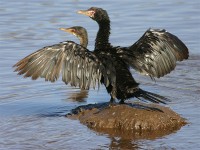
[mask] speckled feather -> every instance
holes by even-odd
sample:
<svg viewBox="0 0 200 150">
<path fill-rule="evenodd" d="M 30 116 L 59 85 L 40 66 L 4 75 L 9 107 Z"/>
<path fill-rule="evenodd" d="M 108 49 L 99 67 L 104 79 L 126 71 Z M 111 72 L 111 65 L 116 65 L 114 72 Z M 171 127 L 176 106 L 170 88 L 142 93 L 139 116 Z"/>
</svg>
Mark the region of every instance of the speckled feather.
<svg viewBox="0 0 200 150">
<path fill-rule="evenodd" d="M 92 86 L 94 88 L 102 82 L 101 79 L 104 79 L 103 83 L 107 86 L 115 83 L 115 75 L 111 74 L 108 74 L 110 67 L 105 67 L 102 63 L 99 55 L 98 57 L 92 52 L 78 44 L 71 41 L 68 41 L 50 46 L 45 47 L 29 55 L 14 65 L 16 67 L 15 71 L 19 71 L 18 75 L 24 74 L 24 77 L 32 77 L 33 81 L 40 77 L 45 79 L 47 81 L 55 82 L 59 77 L 62 73 L 62 79 L 67 85 L 68 83 L 73 86 L 77 86 L 83 89 L 88 89 Z"/>
<path fill-rule="evenodd" d="M 131 46 L 127 48 L 118 48 L 118 53 L 122 59 L 135 69 L 141 73 L 145 75 L 148 75 L 154 77 L 161 77 L 169 73 L 174 69 L 176 65 L 176 61 L 181 61 L 188 58 L 189 54 L 188 49 L 182 41 L 180 40 L 174 35 L 170 33 L 165 30 L 155 29 L 148 29 L 140 39 Z"/>
</svg>

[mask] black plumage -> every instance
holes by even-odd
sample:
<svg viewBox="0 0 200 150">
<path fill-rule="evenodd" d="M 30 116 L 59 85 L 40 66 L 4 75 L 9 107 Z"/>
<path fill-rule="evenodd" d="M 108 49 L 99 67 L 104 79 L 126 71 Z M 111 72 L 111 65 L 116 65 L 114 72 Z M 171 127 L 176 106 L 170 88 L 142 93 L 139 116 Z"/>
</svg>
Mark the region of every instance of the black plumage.
<svg viewBox="0 0 200 150">
<path fill-rule="evenodd" d="M 188 50 L 184 43 L 174 35 L 170 33 L 163 29 L 148 29 L 140 39 L 132 45 L 128 47 L 119 47 L 121 46 L 114 47 L 109 43 L 110 27 L 110 21 L 107 12 L 100 8 L 92 7 L 87 10 L 81 10 L 77 12 L 88 16 L 97 22 L 99 26 L 99 30 L 97 34 L 95 46 L 95 51 L 99 51 L 99 53 L 104 53 L 107 55 L 112 57 L 113 59 L 114 68 L 116 72 L 116 85 L 107 87 L 107 91 L 111 94 L 111 100 L 115 98 L 120 99 L 122 104 L 125 99 L 133 97 L 142 98 L 154 102 L 163 102 L 168 99 L 153 93 L 149 92 L 143 90 L 138 87 L 139 84 L 135 81 L 130 72 L 129 69 L 130 66 L 141 73 L 141 74 L 148 75 L 152 78 L 156 77 L 158 78 L 163 76 L 174 70 L 176 65 L 176 61 L 181 61 L 188 58 L 189 54 Z"/>
</svg>

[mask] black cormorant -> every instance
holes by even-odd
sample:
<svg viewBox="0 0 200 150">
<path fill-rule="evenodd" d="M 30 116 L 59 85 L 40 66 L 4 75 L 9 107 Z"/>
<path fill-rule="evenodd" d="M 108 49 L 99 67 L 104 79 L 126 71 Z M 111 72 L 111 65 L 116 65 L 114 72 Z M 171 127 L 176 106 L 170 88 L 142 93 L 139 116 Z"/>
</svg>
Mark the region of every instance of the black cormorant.
<svg viewBox="0 0 200 150">
<path fill-rule="evenodd" d="M 128 47 L 119 47 L 121 46 L 114 47 L 109 43 L 110 27 L 110 21 L 108 15 L 106 11 L 100 8 L 92 7 L 87 10 L 81 10 L 77 12 L 88 16 L 97 22 L 99 26 L 99 30 L 97 34 L 95 46 L 95 51 L 101 51 L 98 53 L 105 53 L 110 56 L 114 57 L 114 62 L 119 62 L 115 64 L 116 78 L 116 87 L 111 87 L 110 91 L 115 94 L 118 99 L 124 100 L 131 97 L 142 97 L 148 100 L 152 101 L 157 102 L 165 100 L 164 98 L 156 94 L 141 90 L 138 86 L 131 74 L 129 70 L 129 65 L 142 74 L 148 75 L 152 78 L 156 77 L 158 78 L 163 76 L 167 74 L 173 70 L 176 65 L 176 61 L 181 61 L 188 58 L 189 54 L 188 49 L 183 42 L 174 35 L 170 33 L 163 29 L 148 29 L 140 39 L 132 45 Z M 107 87 L 108 93 L 109 91 Z"/>
</svg>

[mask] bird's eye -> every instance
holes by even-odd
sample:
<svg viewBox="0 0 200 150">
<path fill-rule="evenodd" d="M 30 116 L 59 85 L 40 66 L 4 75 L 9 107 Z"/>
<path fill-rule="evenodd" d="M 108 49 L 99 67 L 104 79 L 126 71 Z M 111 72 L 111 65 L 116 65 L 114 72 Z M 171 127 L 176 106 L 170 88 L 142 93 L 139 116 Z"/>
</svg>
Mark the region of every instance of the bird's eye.
<svg viewBox="0 0 200 150">
<path fill-rule="evenodd" d="M 89 16 L 93 18 L 95 13 L 95 11 L 94 10 L 90 10 L 89 12 L 88 10 Z"/>
<path fill-rule="evenodd" d="M 71 33 L 72 31 L 73 33 L 77 31 L 75 29 L 71 29 Z"/>
</svg>

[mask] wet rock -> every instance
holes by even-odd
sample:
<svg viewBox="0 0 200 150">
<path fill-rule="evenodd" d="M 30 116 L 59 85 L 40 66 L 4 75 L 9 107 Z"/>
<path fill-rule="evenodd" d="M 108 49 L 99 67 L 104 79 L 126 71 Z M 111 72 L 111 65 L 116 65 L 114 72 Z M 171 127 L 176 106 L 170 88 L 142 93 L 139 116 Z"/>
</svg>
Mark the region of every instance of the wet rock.
<svg viewBox="0 0 200 150">
<path fill-rule="evenodd" d="M 181 128 L 182 126 L 186 124 L 186 120 L 176 113 L 170 109 L 170 108 L 154 104 L 133 103 L 127 104 L 118 104 L 102 103 L 100 104 L 91 104 L 83 106 L 80 106 L 72 110 L 72 113 L 67 115 L 68 118 L 79 119 L 82 124 L 86 125 L 90 128 L 95 130 L 99 132 L 120 135 L 124 134 L 126 138 L 128 134 L 135 133 L 139 133 L 143 132 L 143 136 L 148 135 L 152 131 L 159 136 L 170 133 Z"/>
</svg>

